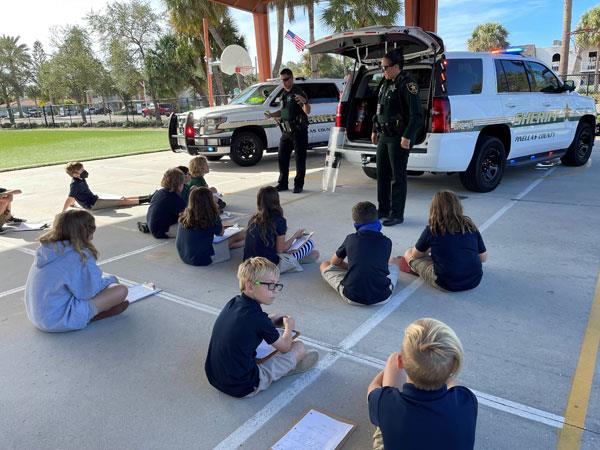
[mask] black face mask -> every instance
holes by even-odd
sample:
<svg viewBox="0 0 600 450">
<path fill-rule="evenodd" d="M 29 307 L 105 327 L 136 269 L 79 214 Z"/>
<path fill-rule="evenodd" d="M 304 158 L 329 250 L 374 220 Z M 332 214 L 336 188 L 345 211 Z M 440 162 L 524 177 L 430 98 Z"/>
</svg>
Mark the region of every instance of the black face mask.
<svg viewBox="0 0 600 450">
<path fill-rule="evenodd" d="M 88 178 L 89 174 L 86 170 L 85 170 L 80 173 L 80 178 L 84 179 Z"/>
</svg>

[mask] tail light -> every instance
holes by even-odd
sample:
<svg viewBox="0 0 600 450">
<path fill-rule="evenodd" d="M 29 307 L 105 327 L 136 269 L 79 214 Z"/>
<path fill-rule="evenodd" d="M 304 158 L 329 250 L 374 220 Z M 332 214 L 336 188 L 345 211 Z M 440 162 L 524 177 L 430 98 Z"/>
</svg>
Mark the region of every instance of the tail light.
<svg viewBox="0 0 600 450">
<path fill-rule="evenodd" d="M 340 101 L 337 106 L 336 113 L 336 117 L 335 126 L 338 127 L 343 127 L 343 121 L 342 117 L 343 111 L 343 103 Z"/>
<path fill-rule="evenodd" d="M 191 111 L 187 116 L 184 128 L 184 134 L 186 138 L 187 139 L 191 139 L 193 140 L 195 136 L 195 132 L 193 124 L 194 124 L 194 119 L 193 114 Z"/>
<path fill-rule="evenodd" d="M 447 97 L 434 97 L 432 107 L 432 112 L 431 133 L 441 133 L 450 132 L 451 126 L 451 118 L 450 103 Z"/>
<path fill-rule="evenodd" d="M 185 137 L 188 138 L 194 138 L 195 133 L 194 129 L 192 125 L 186 125 L 185 130 Z"/>
</svg>

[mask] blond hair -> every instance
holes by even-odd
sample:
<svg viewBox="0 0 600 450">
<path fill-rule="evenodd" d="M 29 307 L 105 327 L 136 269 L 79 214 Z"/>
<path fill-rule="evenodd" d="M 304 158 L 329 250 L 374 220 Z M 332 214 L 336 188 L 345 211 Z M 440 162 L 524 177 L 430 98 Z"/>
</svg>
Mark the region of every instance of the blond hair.
<svg viewBox="0 0 600 450">
<path fill-rule="evenodd" d="M 463 234 L 477 231 L 477 227 L 469 217 L 464 215 L 462 205 L 459 198 L 454 192 L 447 190 L 443 190 L 434 194 L 431 204 L 428 224 L 433 235 L 458 234 Z"/>
<path fill-rule="evenodd" d="M 195 157 L 190 160 L 189 165 L 189 172 L 192 177 L 199 177 L 205 174 L 202 170 L 205 163 L 208 167 L 208 159 L 204 156 L 200 155 Z"/>
<path fill-rule="evenodd" d="M 99 253 L 91 241 L 96 228 L 94 217 L 88 212 L 84 210 L 67 210 L 57 215 L 54 220 L 53 227 L 39 238 L 40 244 L 54 244 L 55 251 L 59 250 L 57 242 L 68 241 L 72 247 L 80 256 L 83 263 L 85 264 L 87 260 L 87 255 L 84 250 L 87 249 L 96 260 Z"/>
<path fill-rule="evenodd" d="M 425 390 L 435 390 L 440 388 L 450 379 L 457 375 L 462 365 L 463 357 L 463 349 L 460 341 L 453 330 L 443 322 L 430 318 L 423 318 L 412 323 L 406 328 L 402 346 L 402 357 L 404 368 L 409 378 L 417 388 Z"/>
<path fill-rule="evenodd" d="M 254 283 L 252 282 L 260 281 L 260 279 L 267 275 L 272 275 L 276 278 L 278 278 L 280 273 L 278 266 L 273 263 L 269 260 L 263 257 L 253 257 L 244 261 L 239 265 L 237 275 L 239 282 L 240 291 L 244 293 L 245 283 L 248 282 Z"/>
<path fill-rule="evenodd" d="M 83 168 L 83 164 L 80 162 L 70 162 L 66 165 L 65 169 L 66 173 L 71 176 L 77 171 L 81 170 Z"/>
<path fill-rule="evenodd" d="M 161 181 L 161 186 L 171 192 L 178 192 L 180 187 L 184 182 L 184 175 L 182 171 L 177 168 L 171 168 L 165 172 Z"/>
</svg>

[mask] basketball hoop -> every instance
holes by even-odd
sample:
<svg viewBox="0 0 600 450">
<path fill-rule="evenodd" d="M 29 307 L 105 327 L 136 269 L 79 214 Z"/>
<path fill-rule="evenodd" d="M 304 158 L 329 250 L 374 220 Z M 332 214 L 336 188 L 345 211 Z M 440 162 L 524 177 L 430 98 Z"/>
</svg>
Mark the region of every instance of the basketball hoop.
<svg viewBox="0 0 600 450">
<path fill-rule="evenodd" d="M 235 73 L 238 74 L 245 76 L 252 74 L 253 72 L 254 67 L 252 66 L 236 66 L 234 70 Z"/>
</svg>

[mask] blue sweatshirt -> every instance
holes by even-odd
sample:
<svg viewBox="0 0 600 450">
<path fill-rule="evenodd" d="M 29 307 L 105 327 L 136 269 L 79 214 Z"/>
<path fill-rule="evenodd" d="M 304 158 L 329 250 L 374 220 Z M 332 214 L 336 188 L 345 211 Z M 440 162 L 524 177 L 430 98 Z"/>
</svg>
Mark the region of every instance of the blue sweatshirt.
<svg viewBox="0 0 600 450">
<path fill-rule="evenodd" d="M 37 249 L 35 259 L 28 276 L 25 291 L 25 301 L 28 318 L 40 330 L 50 332 L 61 332 L 82 329 L 86 327 L 90 320 L 97 312 L 91 299 L 111 284 L 118 282 L 115 276 L 104 276 L 90 252 L 86 249 L 87 260 L 83 264 L 80 254 L 72 248 L 69 241 L 63 241 L 55 243 L 42 245 Z"/>
</svg>

